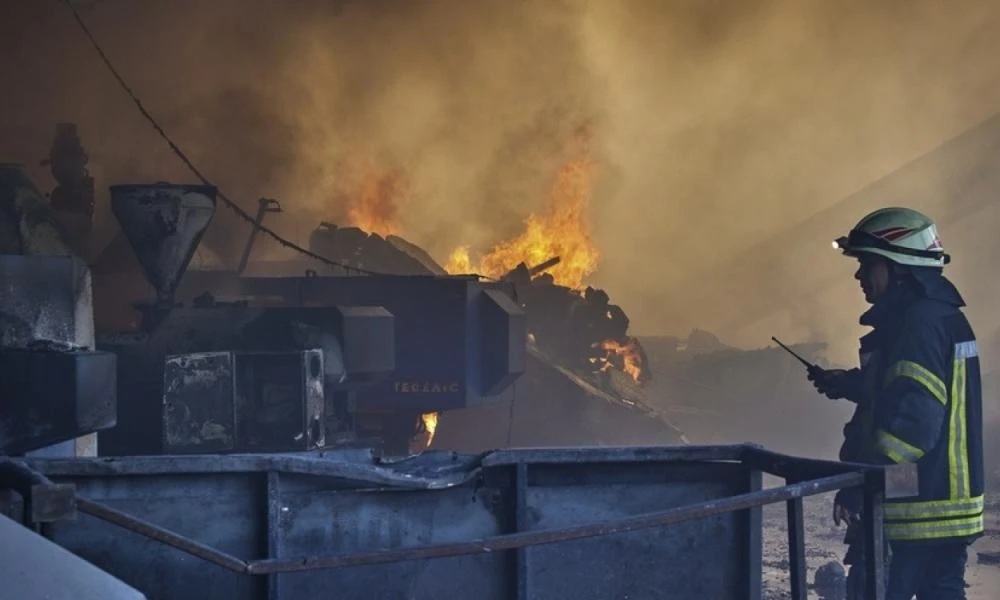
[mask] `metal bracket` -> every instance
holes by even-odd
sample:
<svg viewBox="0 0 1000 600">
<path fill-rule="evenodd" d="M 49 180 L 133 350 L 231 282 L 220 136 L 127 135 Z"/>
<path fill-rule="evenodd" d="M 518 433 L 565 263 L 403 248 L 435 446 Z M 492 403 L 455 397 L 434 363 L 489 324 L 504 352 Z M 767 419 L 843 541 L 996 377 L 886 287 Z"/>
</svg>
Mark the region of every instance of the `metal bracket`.
<svg viewBox="0 0 1000 600">
<path fill-rule="evenodd" d="M 47 523 L 75 519 L 77 510 L 74 484 L 34 484 L 31 488 L 31 520 L 36 523 Z"/>
<path fill-rule="evenodd" d="M 268 213 L 277 213 L 282 212 L 280 205 L 277 200 L 266 198 L 262 198 L 258 200 L 258 209 L 254 221 L 253 228 L 249 236 L 242 255 L 237 271 L 238 274 L 242 274 L 246 268 L 249 257 L 257 235 L 261 228 L 264 217 Z"/>
</svg>

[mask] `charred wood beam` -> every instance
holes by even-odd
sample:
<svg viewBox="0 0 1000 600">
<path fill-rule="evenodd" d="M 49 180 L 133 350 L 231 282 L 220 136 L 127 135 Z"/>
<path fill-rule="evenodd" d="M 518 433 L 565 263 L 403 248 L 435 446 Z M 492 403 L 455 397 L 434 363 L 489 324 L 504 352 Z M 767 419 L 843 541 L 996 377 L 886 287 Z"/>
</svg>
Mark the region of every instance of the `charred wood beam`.
<svg viewBox="0 0 1000 600">
<path fill-rule="evenodd" d="M 555 266 L 561 262 L 561 258 L 559 256 L 555 256 L 529 269 L 529 276 L 533 277 Z"/>
</svg>

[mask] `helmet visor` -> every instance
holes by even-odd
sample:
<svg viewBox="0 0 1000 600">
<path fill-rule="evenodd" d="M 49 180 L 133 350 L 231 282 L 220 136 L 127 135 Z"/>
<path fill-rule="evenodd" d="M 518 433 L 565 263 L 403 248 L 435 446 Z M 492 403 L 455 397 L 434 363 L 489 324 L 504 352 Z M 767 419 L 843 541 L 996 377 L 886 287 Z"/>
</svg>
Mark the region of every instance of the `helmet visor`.
<svg viewBox="0 0 1000 600">
<path fill-rule="evenodd" d="M 950 257 L 942 251 L 924 250 L 903 247 L 895 245 L 883 239 L 866 232 L 856 229 L 849 232 L 848 236 L 839 238 L 834 242 L 834 246 L 842 251 L 845 255 L 854 256 L 865 248 L 872 248 L 899 254 L 934 260 L 944 260 L 945 265 L 950 261 Z"/>
</svg>

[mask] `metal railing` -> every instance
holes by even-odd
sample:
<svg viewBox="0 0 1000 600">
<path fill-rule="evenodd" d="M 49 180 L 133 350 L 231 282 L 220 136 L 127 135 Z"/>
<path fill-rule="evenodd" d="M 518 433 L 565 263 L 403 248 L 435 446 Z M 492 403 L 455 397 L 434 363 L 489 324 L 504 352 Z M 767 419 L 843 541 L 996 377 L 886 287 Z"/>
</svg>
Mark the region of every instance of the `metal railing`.
<svg viewBox="0 0 1000 600">
<path fill-rule="evenodd" d="M 793 600 L 805 600 L 807 596 L 803 498 L 847 488 L 861 488 L 865 504 L 861 516 L 867 548 L 882 548 L 882 503 L 885 492 L 885 471 L 880 468 L 789 457 L 749 445 L 692 448 L 694 454 L 707 452 L 718 460 L 738 460 L 754 470 L 785 478 L 786 485 L 638 515 L 568 527 L 505 534 L 479 539 L 337 555 L 244 560 L 109 506 L 77 495 L 73 509 L 163 544 L 233 572 L 258 576 L 490 553 L 663 527 L 691 520 L 785 502 L 787 511 L 790 590 Z M 0 459 L 0 489 L 14 489 L 24 497 L 26 506 L 48 489 L 62 488 L 62 495 L 67 484 L 55 484 L 44 475 L 16 460 Z M 865 597 L 880 600 L 884 599 L 883 552 L 865 551 Z M 69 516 L 49 515 L 47 521 Z"/>
</svg>

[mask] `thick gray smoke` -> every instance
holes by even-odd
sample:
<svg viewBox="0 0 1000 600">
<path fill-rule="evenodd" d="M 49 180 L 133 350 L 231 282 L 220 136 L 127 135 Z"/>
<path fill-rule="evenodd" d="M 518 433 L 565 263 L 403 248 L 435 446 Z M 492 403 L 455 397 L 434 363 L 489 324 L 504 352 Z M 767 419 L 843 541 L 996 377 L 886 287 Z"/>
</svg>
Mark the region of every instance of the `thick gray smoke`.
<svg viewBox="0 0 1000 600">
<path fill-rule="evenodd" d="M 600 278 L 627 307 L 637 328 L 673 330 L 700 325 L 733 342 L 750 346 L 767 345 L 770 334 L 832 343 L 836 360 L 850 361 L 856 348 L 857 316 L 865 308 L 852 276 L 855 265 L 830 251 L 830 240 L 844 233 L 863 213 L 832 211 L 795 235 L 795 229 L 807 219 L 1000 110 L 997 55 L 1000 39 L 990 33 L 1000 20 L 1000 6 L 978 2 L 951 3 L 886 1 L 862 3 L 793 1 L 718 2 L 600 2 L 601 13 L 588 21 L 586 45 L 598 72 L 605 74 L 608 153 L 623 169 L 615 201 L 598 204 L 599 233 L 604 257 Z M 837 274 L 845 285 L 811 291 L 814 270 Z M 917 183 L 933 190 L 947 173 L 929 171 Z M 962 229 L 943 227 L 942 236 L 956 244 L 964 237 Z M 771 312 L 744 310 L 750 300 L 773 304 Z M 886 204 L 908 204 L 910 197 L 893 195 L 880 200 Z M 956 266 L 960 286 L 973 279 Z M 988 297 L 969 298 L 970 304 L 992 303 Z M 956 264 L 975 258 L 965 254 Z M 932 215 L 943 211 L 927 205 Z"/>
<path fill-rule="evenodd" d="M 679 333 L 701 326 L 739 345 L 765 345 L 770 333 L 832 343 L 839 360 L 849 360 L 862 301 L 849 282 L 854 265 L 829 255 L 828 242 L 860 215 L 840 215 L 812 228 L 818 239 L 795 239 L 787 254 L 823 256 L 788 267 L 746 257 L 762 242 L 784 232 L 1000 109 L 999 6 L 978 1 L 890 0 L 860 3 L 799 0 L 624 0 L 613 2 L 498 0 L 373 0 L 369 1 L 185 0 L 136 2 L 100 0 L 84 3 L 83 15 L 136 92 L 205 173 L 252 212 L 258 197 L 278 197 L 286 211 L 269 223 L 302 242 L 319 219 L 341 220 L 344 164 L 361 157 L 406 173 L 411 191 L 399 212 L 405 236 L 442 258 L 460 243 L 482 248 L 517 232 L 525 215 L 542 207 L 565 140 L 582 124 L 591 128 L 603 178 L 593 200 L 593 229 L 602 264 L 592 279 L 628 310 L 636 333 Z M 136 112 L 58 3 L 5 0 L 2 20 L 4 96 L 0 100 L 0 159 L 29 163 L 43 188 L 52 185 L 37 161 L 45 155 L 56 120 L 77 121 L 101 188 L 130 180 L 193 180 Z M 248 229 L 220 210 L 211 244 L 225 254 L 242 244 Z M 810 298 L 805 269 L 836 271 L 848 286 Z M 740 305 L 749 295 L 773 301 L 774 311 L 741 316 Z M 732 285 L 708 285 L 720 278 Z"/>
<path fill-rule="evenodd" d="M 398 208 L 406 235 L 442 255 L 460 243 L 490 243 L 517 230 L 527 211 L 538 208 L 558 162 L 558 149 L 581 124 L 592 123 L 599 111 L 580 36 L 581 13 L 560 2 L 493 1 L 476 3 L 388 1 L 360 2 L 227 0 L 135 3 L 105 0 L 82 14 L 128 81 L 207 176 L 251 210 L 260 196 L 278 197 L 287 214 L 271 223 L 292 237 L 305 237 L 318 220 L 343 218 L 346 208 L 337 202 L 352 162 L 367 161 L 407 173 L 412 201 Z M 21 81 L 22 96 L 6 99 L 2 155 L 30 162 L 44 153 L 56 119 L 78 121 L 101 185 L 129 179 L 191 179 L 125 99 L 67 15 L 56 3 L 15 3 L 5 24 L 15 31 L 15 55 L 5 81 Z M 238 245 L 246 228 L 231 229 Z"/>
</svg>

